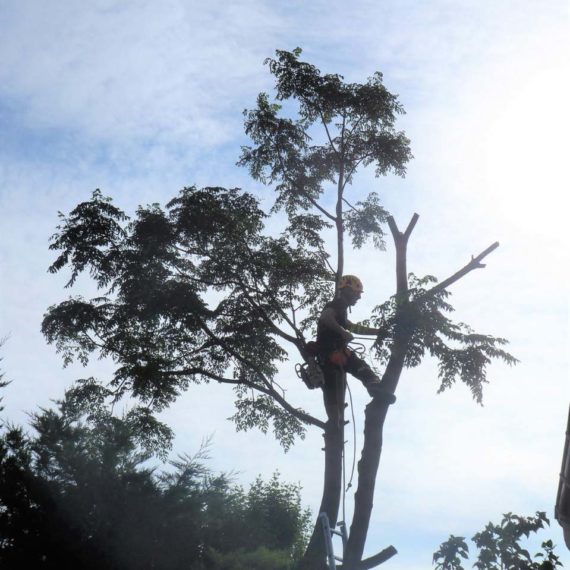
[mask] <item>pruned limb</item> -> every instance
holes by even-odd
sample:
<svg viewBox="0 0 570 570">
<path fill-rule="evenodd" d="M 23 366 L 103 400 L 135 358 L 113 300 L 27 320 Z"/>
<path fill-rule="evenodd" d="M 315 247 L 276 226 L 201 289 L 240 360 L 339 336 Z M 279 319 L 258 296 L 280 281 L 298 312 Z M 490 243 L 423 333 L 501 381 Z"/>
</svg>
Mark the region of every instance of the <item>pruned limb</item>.
<svg viewBox="0 0 570 570">
<path fill-rule="evenodd" d="M 419 215 L 415 212 L 407 228 L 404 233 L 407 242 L 419 218 Z"/>
<path fill-rule="evenodd" d="M 378 553 L 372 556 L 361 561 L 355 568 L 355 570 L 370 570 L 382 564 L 397 554 L 397 549 L 392 545 Z M 343 565 L 337 566 L 337 570 L 344 570 Z"/>
<path fill-rule="evenodd" d="M 419 214 L 414 213 L 404 233 L 400 232 L 394 219 L 393 216 L 388 216 L 387 220 L 389 228 L 393 236 L 396 243 L 403 239 L 407 242 L 419 218 Z"/>
<path fill-rule="evenodd" d="M 481 262 L 484 258 L 495 250 L 495 249 L 499 247 L 499 242 L 495 242 L 477 256 L 472 258 L 470 262 L 457 272 L 451 276 L 436 285 L 427 292 L 428 295 L 443 290 L 460 279 L 472 270 L 486 267 Z"/>
</svg>

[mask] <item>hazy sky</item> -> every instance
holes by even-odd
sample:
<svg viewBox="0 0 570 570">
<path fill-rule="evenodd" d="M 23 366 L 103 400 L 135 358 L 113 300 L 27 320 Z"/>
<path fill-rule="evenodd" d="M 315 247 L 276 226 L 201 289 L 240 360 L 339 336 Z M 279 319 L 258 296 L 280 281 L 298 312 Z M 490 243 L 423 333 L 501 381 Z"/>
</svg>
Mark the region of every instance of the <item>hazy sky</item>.
<svg viewBox="0 0 570 570">
<path fill-rule="evenodd" d="M 372 553 L 392 544 L 400 551 L 389 567 L 410 570 L 430 567 L 432 553 L 449 534 L 470 536 L 504 512 L 553 514 L 570 394 L 568 362 L 568 255 L 566 199 L 569 149 L 568 5 L 560 0 L 474 0 L 314 2 L 246 0 L 231 3 L 179 0 L 2 1 L 0 5 L 0 334 L 9 337 L 2 349 L 2 367 L 12 384 L 4 391 L 5 417 L 25 424 L 26 412 L 57 398 L 78 377 L 108 378 L 110 366 L 97 361 L 63 370 L 61 359 L 39 334 L 45 308 L 66 298 L 65 275 L 50 276 L 46 270 L 54 257 L 47 247 L 55 228 L 58 210 L 67 212 L 98 187 L 131 214 L 138 204 L 166 203 L 185 184 L 239 186 L 259 194 L 269 207 L 272 196 L 235 165 L 243 143 L 242 110 L 254 106 L 257 93 L 273 86 L 263 60 L 277 49 L 304 48 L 303 57 L 325 72 L 338 72 L 350 81 L 363 81 L 376 70 L 383 71 L 386 87 L 399 96 L 407 112 L 398 125 L 411 137 L 414 159 L 404 180 L 361 173 L 352 190 L 357 197 L 375 189 L 402 228 L 416 211 L 421 216 L 409 246 L 409 270 L 445 278 L 497 239 L 502 246 L 487 259 L 487 268 L 472 273 L 452 288 L 456 317 L 480 331 L 511 339 L 510 351 L 522 361 L 516 368 L 492 365 L 482 407 L 476 406 L 463 386 L 437 396 L 437 371 L 432 361 L 402 375 L 397 404 L 390 409 L 367 552 Z M 304 502 L 316 511 L 319 502 L 323 460 L 321 435 L 315 431 L 285 455 L 270 435 L 236 433 L 226 418 L 233 414 L 231 392 L 212 386 L 191 388 L 164 416 L 176 431 L 176 452 L 194 452 L 203 438 L 213 434 L 212 467 L 240 472 L 238 479 L 246 484 L 278 469 L 286 480 L 302 482 Z M 352 255 L 346 271 L 362 276 L 366 296 L 352 313 L 356 321 L 394 291 L 393 248 L 382 254 L 367 250 Z M 306 391 L 287 366 L 280 377 L 290 400 L 322 418 L 319 393 Z M 358 450 L 362 441 L 362 409 L 367 397 L 359 383 L 353 383 Z M 570 562 L 557 522 L 546 534 L 553 537 L 567 566 Z M 75 294 L 93 291 L 84 279 Z"/>
</svg>

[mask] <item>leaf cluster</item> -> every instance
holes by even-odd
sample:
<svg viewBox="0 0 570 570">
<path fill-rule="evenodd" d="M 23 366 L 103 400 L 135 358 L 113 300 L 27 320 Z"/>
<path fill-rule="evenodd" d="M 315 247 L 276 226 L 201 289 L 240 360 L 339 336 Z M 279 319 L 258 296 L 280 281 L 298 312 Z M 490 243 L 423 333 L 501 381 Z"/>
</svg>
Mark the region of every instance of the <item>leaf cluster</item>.
<svg viewBox="0 0 570 570">
<path fill-rule="evenodd" d="M 373 347 L 378 358 L 386 364 L 390 357 L 392 343 L 399 339 L 404 339 L 407 347 L 405 362 L 406 367 L 417 367 L 427 353 L 438 360 L 438 374 L 441 382 L 438 392 L 443 392 L 459 380 L 469 388 L 475 401 L 482 403 L 483 386 L 486 382 L 486 370 L 492 359 L 500 359 L 510 365 L 516 364 L 517 360 L 502 348 L 508 343 L 505 339 L 488 335 L 476 333 L 466 324 L 454 322 L 446 315 L 453 312 L 453 308 L 447 301 L 450 293 L 444 289 L 439 289 L 433 286 L 437 281 L 432 275 L 421 278 L 409 274 L 410 287 L 405 298 L 395 296 L 385 303 L 375 308 L 371 321 L 381 329 Z"/>
<path fill-rule="evenodd" d="M 385 211 L 378 206 L 377 199 L 372 195 L 344 219 L 337 203 L 334 215 L 318 201 L 324 196 L 328 184 L 336 185 L 337 199 L 342 198 L 347 185 L 351 184 L 358 167 L 373 165 L 377 176 L 392 172 L 403 177 L 407 162 L 412 158 L 407 137 L 395 129 L 396 116 L 405 112 L 396 95 L 388 91 L 383 84 L 382 74 L 376 73 L 364 83 L 347 83 L 339 74 L 324 74 L 312 64 L 300 60 L 301 49 L 291 51 L 277 50 L 275 58 L 268 58 L 265 62 L 276 81 L 275 101 L 271 101 L 268 94 L 260 93 L 255 110 L 245 110 L 245 131 L 254 144 L 243 147 L 239 164 L 248 168 L 253 178 L 265 184 L 275 185 L 277 195 L 274 210 L 284 209 L 290 217 L 315 208 L 327 219 L 344 223 L 356 247 L 360 247 L 366 237 L 372 237 L 375 245 L 382 246 L 382 234 L 379 229 L 385 221 Z M 296 103 L 295 117 L 283 116 L 283 101 Z M 322 136 L 316 135 L 319 128 Z"/>
<path fill-rule="evenodd" d="M 473 566 L 478 570 L 553 570 L 562 565 L 558 556 L 554 552 L 554 545 L 550 539 L 542 542 L 540 551 L 531 556 L 530 552 L 521 545 L 521 540 L 542 529 L 550 523 L 544 512 L 538 512 L 533 516 L 525 517 L 509 513 L 504 514 L 500 524 L 488 523 L 484 530 L 474 535 L 472 539 L 478 550 L 478 556 Z M 462 564 L 468 557 L 469 549 L 463 537 L 456 537 L 451 535 L 449 539 L 443 543 L 433 557 L 433 562 L 437 570 L 465 570 Z"/>
<path fill-rule="evenodd" d="M 237 431 L 246 431 L 254 428 L 258 429 L 263 433 L 267 433 L 272 425 L 274 435 L 279 440 L 285 451 L 289 450 L 296 437 L 304 439 L 305 434 L 302 426 L 289 412 L 285 410 L 270 396 L 263 394 L 256 394 L 240 385 L 234 389 L 236 400 L 235 398 L 236 413 L 230 418 L 235 424 Z"/>
<path fill-rule="evenodd" d="M 67 365 L 76 358 L 85 365 L 92 354 L 115 360 L 116 370 L 106 395 L 117 400 L 129 393 L 151 409 L 162 410 L 193 382 L 219 381 L 260 391 L 269 398 L 275 395 L 273 380 L 279 362 L 288 357 L 282 341 L 288 341 L 293 350 L 303 349 L 303 330 L 314 317 L 315 307 L 321 307 L 330 294 L 331 282 L 325 254 L 318 239 L 321 223 L 310 215 L 298 216 L 284 234 L 274 237 L 263 234 L 265 215 L 254 196 L 236 189 L 188 187 L 184 189 L 162 209 L 158 204 L 139 208 L 133 220 L 96 191 L 88 202 L 79 204 L 68 216 L 63 216 L 50 248 L 60 253 L 49 271 L 70 270 L 70 286 L 81 272 L 88 272 L 101 290 L 101 295 L 88 300 L 76 295 L 48 309 L 41 328 L 49 343 L 54 343 Z M 277 405 L 267 405 L 262 413 L 274 422 L 277 435 L 286 443 L 304 430 L 295 416 L 286 420 Z M 241 426 L 252 425 L 260 401 L 238 407 L 237 419 Z"/>
</svg>

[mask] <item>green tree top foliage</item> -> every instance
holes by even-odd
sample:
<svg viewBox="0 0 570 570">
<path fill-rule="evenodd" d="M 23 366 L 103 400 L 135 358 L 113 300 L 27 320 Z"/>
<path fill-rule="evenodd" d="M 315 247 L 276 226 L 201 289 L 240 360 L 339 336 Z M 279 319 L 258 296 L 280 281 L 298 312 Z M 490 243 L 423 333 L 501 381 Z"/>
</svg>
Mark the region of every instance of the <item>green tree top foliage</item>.
<svg viewBox="0 0 570 570">
<path fill-rule="evenodd" d="M 477 570 L 553 570 L 562 565 L 554 551 L 554 545 L 550 539 L 542 542 L 540 551 L 531 556 L 530 552 L 521 545 L 521 540 L 542 529 L 550 523 L 544 512 L 538 512 L 533 516 L 525 517 L 509 513 L 504 514 L 500 524 L 488 523 L 484 530 L 474 535 L 472 539 L 478 550 L 477 559 L 473 565 Z M 443 543 L 433 557 L 433 562 L 436 570 L 464 570 L 463 562 L 469 558 L 469 548 L 464 538 L 451 535 L 449 539 Z"/>
<path fill-rule="evenodd" d="M 265 62 L 276 79 L 276 102 L 272 103 L 266 93 L 259 94 L 256 109 L 245 111 L 245 130 L 256 146 L 243 148 L 239 164 L 248 167 L 253 178 L 267 184 L 274 184 L 277 195 L 275 209 L 284 208 L 292 221 L 300 225 L 304 211 L 316 210 L 315 214 L 304 219 L 306 228 L 315 225 L 315 215 L 320 216 L 320 225 L 332 221 L 340 232 L 348 230 L 356 247 L 361 247 L 367 237 L 371 237 L 375 245 L 382 247 L 386 212 L 380 205 L 375 194 L 351 207 L 345 196 L 347 185 L 351 184 L 359 167 L 373 165 L 378 176 L 393 172 L 401 176 L 405 175 L 406 164 L 412 158 L 407 137 L 395 128 L 396 116 L 405 112 L 396 96 L 388 91 L 382 83 L 382 73 L 376 73 L 365 83 L 346 83 L 340 74 L 322 74 L 315 66 L 300 60 L 301 49 L 290 52 L 277 50 L 276 57 Z M 281 101 L 293 100 L 299 104 L 297 118 L 283 117 Z M 339 277 L 342 273 L 342 245 L 339 241 L 339 265 L 335 271 Z M 344 203 L 350 206 L 350 212 L 343 214 Z M 326 192 L 331 184 L 335 187 L 331 196 Z"/>
</svg>

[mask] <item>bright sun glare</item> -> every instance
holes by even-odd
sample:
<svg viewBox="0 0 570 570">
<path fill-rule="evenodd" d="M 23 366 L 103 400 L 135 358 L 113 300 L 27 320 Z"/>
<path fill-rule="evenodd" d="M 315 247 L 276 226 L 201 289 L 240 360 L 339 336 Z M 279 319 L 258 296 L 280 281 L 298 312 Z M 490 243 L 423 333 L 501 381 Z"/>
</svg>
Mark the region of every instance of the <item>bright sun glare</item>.
<svg viewBox="0 0 570 570">
<path fill-rule="evenodd" d="M 567 69 L 561 66 L 541 71 L 514 86 L 512 91 L 498 98 L 489 105 L 494 116 L 484 138 L 484 148 L 483 197 L 489 210 L 499 217 L 502 223 L 518 229 L 525 228 L 533 233 L 560 240 L 567 234 L 566 221 L 566 206 L 569 183 L 568 168 L 570 146 L 568 142 L 570 129 L 568 107 L 570 85 Z"/>
</svg>

